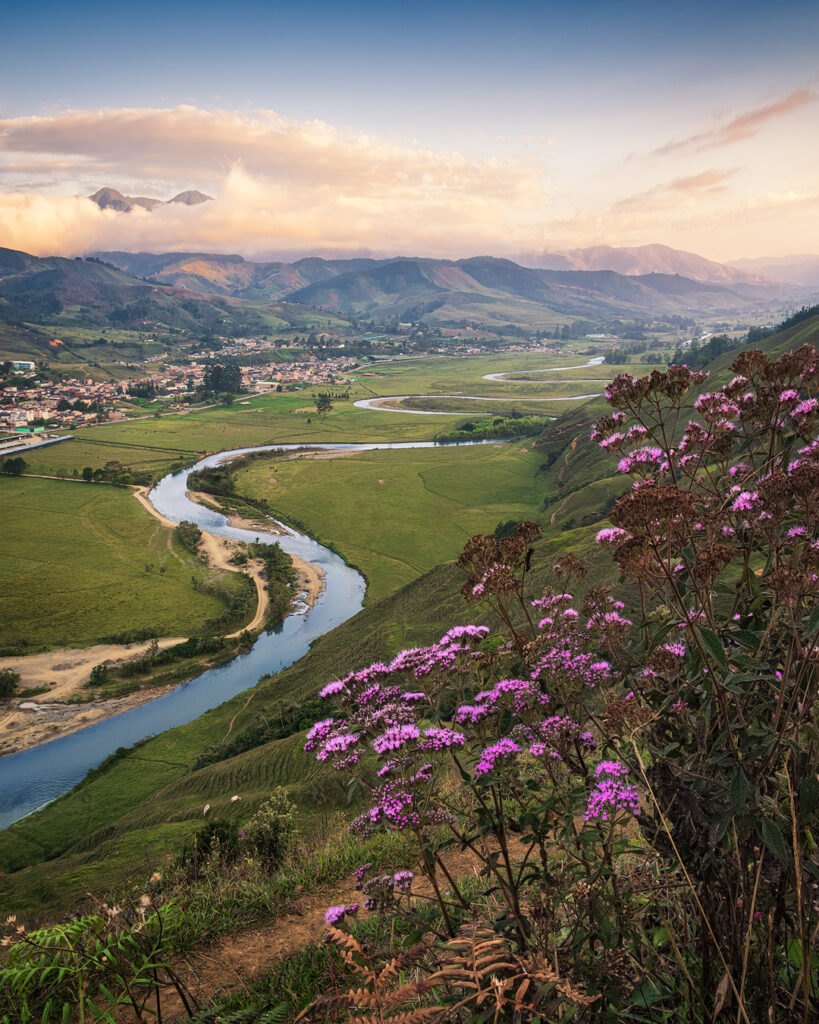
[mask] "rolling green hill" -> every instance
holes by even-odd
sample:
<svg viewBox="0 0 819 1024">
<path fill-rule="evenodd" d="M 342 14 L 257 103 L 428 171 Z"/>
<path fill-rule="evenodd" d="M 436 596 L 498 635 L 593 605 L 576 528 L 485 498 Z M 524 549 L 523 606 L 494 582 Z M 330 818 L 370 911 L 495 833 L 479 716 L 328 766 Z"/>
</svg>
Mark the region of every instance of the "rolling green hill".
<svg viewBox="0 0 819 1024">
<path fill-rule="evenodd" d="M 209 336 L 246 336 L 280 330 L 327 328 L 328 317 L 304 306 L 213 294 L 144 281 L 98 259 L 37 258 L 14 250 L 0 249 L 0 355 L 5 357 L 32 356 L 65 362 L 110 361 L 116 358 L 144 358 L 182 343 L 198 341 Z M 50 344 L 56 337 L 64 343 L 59 350 Z M 332 326 L 342 326 L 335 317 Z M 160 346 L 157 334 L 164 338 Z"/>
<path fill-rule="evenodd" d="M 771 301 L 770 289 L 754 289 L 753 285 L 727 283 L 711 284 L 673 274 L 653 273 L 632 277 L 609 270 L 547 270 L 526 268 L 510 260 L 482 256 L 458 261 L 418 258 L 329 260 L 311 257 L 293 263 L 248 261 L 239 256 L 197 253 L 161 254 L 106 252 L 98 255 L 129 273 L 160 284 L 217 295 L 269 300 L 284 298 L 341 313 L 437 323 L 467 318 L 488 324 L 562 322 L 571 317 L 596 318 L 644 313 L 669 314 L 697 310 L 702 313 L 729 312 L 750 308 L 755 302 Z"/>
</svg>

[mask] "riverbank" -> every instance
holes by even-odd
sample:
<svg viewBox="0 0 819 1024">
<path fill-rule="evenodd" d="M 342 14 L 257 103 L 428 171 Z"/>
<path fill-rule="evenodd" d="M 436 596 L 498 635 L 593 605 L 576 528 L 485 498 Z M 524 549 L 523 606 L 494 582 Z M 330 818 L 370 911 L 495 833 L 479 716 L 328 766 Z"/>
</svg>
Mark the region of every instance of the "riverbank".
<svg viewBox="0 0 819 1024">
<path fill-rule="evenodd" d="M 288 554 L 298 577 L 298 591 L 294 599 L 295 603 L 304 605 L 308 608 L 312 608 L 325 588 L 325 573 L 319 566 L 296 555 Z M 231 527 L 256 533 L 274 536 L 285 536 L 288 532 L 276 522 L 267 517 L 248 518 L 226 510 L 221 510 Z M 220 568 L 235 569 L 234 565 L 224 564 L 223 553 L 232 542 L 202 530 L 202 535 L 206 550 L 220 560 Z M 186 497 L 190 500 L 206 507 L 215 507 L 212 497 L 200 492 L 186 491 Z M 322 455 L 332 457 L 356 453 L 347 451 L 341 452 L 315 452 L 309 454 L 315 457 Z M 260 606 L 263 599 L 266 607 L 266 592 L 264 598 L 260 597 Z M 243 629 L 258 628 L 251 625 Z M 157 517 L 162 515 L 154 510 Z M 259 616 L 258 610 L 254 622 Z M 257 592 L 259 584 L 257 579 Z"/>
<path fill-rule="evenodd" d="M 0 713 L 0 756 L 23 750 L 83 728 L 92 723 L 137 706 L 168 691 L 170 686 L 154 688 L 129 694 L 123 697 L 76 702 L 72 700 L 83 690 L 94 667 L 105 662 L 112 668 L 144 656 L 154 641 L 148 640 L 125 645 L 103 644 L 83 649 L 62 649 L 34 655 L 0 658 L 0 669 L 9 668 L 20 674 L 20 690 L 43 689 L 47 691 L 27 699 L 13 698 Z M 169 637 L 156 640 L 157 647 L 161 650 L 182 642 L 185 637 Z"/>
</svg>

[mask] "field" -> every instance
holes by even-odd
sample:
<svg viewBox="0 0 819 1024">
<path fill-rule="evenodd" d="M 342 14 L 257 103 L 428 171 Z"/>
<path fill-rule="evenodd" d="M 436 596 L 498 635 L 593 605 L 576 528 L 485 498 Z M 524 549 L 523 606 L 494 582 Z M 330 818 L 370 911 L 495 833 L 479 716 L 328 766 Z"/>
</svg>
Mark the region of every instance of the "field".
<svg viewBox="0 0 819 1024">
<path fill-rule="evenodd" d="M 103 424 L 76 431 L 74 441 L 33 452 L 28 459 L 31 472 L 50 474 L 69 473 L 86 465 L 101 466 L 113 458 L 136 470 L 147 470 L 158 476 L 173 466 L 188 465 L 201 455 L 237 446 L 318 441 L 401 441 L 430 439 L 437 433 L 454 428 L 455 417 L 406 415 L 354 408 L 354 399 L 394 394 L 480 394 L 514 404 L 514 398 L 572 396 L 602 389 L 592 385 L 554 382 L 518 384 L 482 380 L 484 373 L 531 369 L 546 365 L 563 366 L 584 362 L 586 357 L 565 353 L 559 356 L 521 354 L 466 358 L 404 359 L 375 364 L 351 389 L 349 401 L 339 400 L 328 414 L 316 414 L 312 394 L 322 388 L 242 398 L 233 405 L 116 424 Z M 641 374 L 647 367 L 592 366 L 576 375 L 605 381 L 624 369 Z M 570 410 L 577 402 L 520 403 L 520 409 L 554 415 Z M 474 415 L 480 403 L 462 402 L 464 418 Z M 448 411 L 458 411 L 458 402 L 444 399 Z"/>
<path fill-rule="evenodd" d="M 276 676 L 260 680 L 249 703 L 244 693 L 190 723 L 149 739 L 127 752 L 41 812 L 0 833 L 0 904 L 12 908 L 27 908 L 30 915 L 74 904 L 88 891 L 110 891 L 126 877 L 140 877 L 162 863 L 202 822 L 202 806 L 207 802 L 218 817 L 244 822 L 275 785 L 285 785 L 307 819 L 347 806 L 347 794 L 332 771 L 319 769 L 316 762 L 303 752 L 301 737 L 275 738 L 229 757 L 225 751 L 213 763 L 193 771 L 193 763 L 210 747 L 220 748 L 229 736 L 241 752 L 243 737 L 265 723 L 275 727 L 294 713 L 311 712 L 318 688 L 343 672 L 394 655 L 399 649 L 436 640 L 449 624 L 494 620 L 482 608 L 466 605 L 459 593 L 465 574 L 451 563 L 445 563 L 375 604 L 317 641 L 304 658 Z M 531 594 L 536 596 L 557 557 L 568 552 L 593 556 L 588 586 L 601 582 L 611 560 L 593 544 L 594 528 L 578 529 L 536 543 Z M 231 804 L 232 795 L 241 795 L 241 802 Z"/>
<path fill-rule="evenodd" d="M 224 611 L 218 599 L 193 590 L 190 575 L 204 572 L 172 536 L 172 531 L 150 518 L 128 490 L 102 485 L 0 476 L 0 533 L 3 537 L 3 550 L 0 556 L 0 646 L 9 648 L 23 641 L 30 650 L 69 646 L 88 646 L 114 633 L 157 626 L 162 635 L 186 636 L 198 630 L 205 620 Z"/>
<path fill-rule="evenodd" d="M 328 461 L 286 461 L 274 457 L 250 469 L 238 492 L 268 499 L 282 515 L 338 549 L 367 576 L 370 603 L 442 561 L 456 556 L 467 537 L 508 519 L 537 518 L 544 498 L 560 490 L 537 476 L 542 456 L 520 453 L 523 443 L 466 450 L 382 453 Z M 26 551 L 27 563 L 17 554 L 3 559 L 4 574 L 21 573 L 41 612 L 34 622 L 5 597 L 5 644 L 24 633 L 34 646 L 60 647 L 67 643 L 86 644 L 128 628 L 159 626 L 163 634 L 188 633 L 208 617 L 215 601 L 194 592 L 181 562 L 168 554 L 164 533 L 124 491 L 76 484 L 1 480 L 0 501 L 16 551 Z M 354 408 L 353 399 L 367 394 L 482 392 L 498 395 L 577 394 L 590 386 L 576 383 L 510 384 L 482 380 L 483 374 L 586 361 L 582 355 L 515 354 L 510 356 L 405 359 L 379 363 L 328 414 L 317 415 L 310 390 L 243 397 L 233 405 L 80 429 L 72 440 L 27 453 L 28 472 L 69 478 L 113 460 L 156 479 L 172 469 L 188 466 L 206 453 L 246 445 L 323 441 L 424 441 L 459 424 L 457 417 L 404 415 Z M 577 409 L 584 403 L 519 403 L 527 410 Z M 604 379 L 620 368 L 599 366 L 582 370 Z M 125 542 L 113 535 L 111 523 L 131 531 Z M 28 504 L 9 497 L 22 489 L 34 496 Z M 52 525 L 63 516 L 71 523 L 71 529 Z M 480 403 L 462 403 L 469 413 Z"/>
<path fill-rule="evenodd" d="M 237 493 L 267 500 L 284 518 L 303 522 L 316 539 L 332 545 L 365 574 L 368 582 L 367 602 L 377 600 L 438 564 L 457 557 L 470 535 L 493 531 L 499 521 L 538 519 L 543 498 L 543 485 L 537 474 L 541 460 L 529 441 L 461 448 L 366 452 L 337 458 L 276 457 L 257 459 L 235 476 Z"/>
</svg>

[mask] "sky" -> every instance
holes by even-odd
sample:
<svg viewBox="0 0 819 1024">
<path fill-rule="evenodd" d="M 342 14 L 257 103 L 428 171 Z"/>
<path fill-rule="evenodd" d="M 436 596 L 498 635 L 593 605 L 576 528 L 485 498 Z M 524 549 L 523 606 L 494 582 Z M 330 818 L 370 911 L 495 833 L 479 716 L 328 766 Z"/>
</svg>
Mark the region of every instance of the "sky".
<svg viewBox="0 0 819 1024">
<path fill-rule="evenodd" d="M 819 217 L 819 67 L 816 56 L 819 4 L 802 0 L 691 3 L 445 2 L 213 2 L 136 5 L 5 0 L 3 19 L 4 52 L 0 72 L 0 244 L 42 255 L 114 250 L 237 252 L 249 257 L 368 254 L 460 257 L 481 254 L 509 256 L 535 266 L 542 253 L 594 245 L 664 244 L 720 260 L 816 252 Z M 204 191 L 215 201 L 189 208 L 177 204 L 126 214 L 101 210 L 86 197 L 103 185 L 164 200 L 187 188 Z"/>
</svg>

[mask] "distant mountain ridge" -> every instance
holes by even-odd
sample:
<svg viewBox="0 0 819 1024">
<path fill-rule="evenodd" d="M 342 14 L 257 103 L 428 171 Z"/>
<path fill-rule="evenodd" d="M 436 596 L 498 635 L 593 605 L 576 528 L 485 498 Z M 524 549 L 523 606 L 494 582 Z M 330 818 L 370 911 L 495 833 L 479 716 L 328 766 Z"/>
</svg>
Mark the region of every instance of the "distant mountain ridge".
<svg viewBox="0 0 819 1024">
<path fill-rule="evenodd" d="M 195 205 L 214 200 L 211 196 L 195 190 L 185 190 L 167 201 L 146 197 L 137 197 L 127 196 L 112 187 L 103 187 L 87 198 L 96 203 L 101 209 L 112 209 L 119 212 L 129 213 L 137 207 L 151 211 L 158 206 L 176 203 L 187 205 Z"/>
<path fill-rule="evenodd" d="M 809 255 L 805 254 L 773 258 L 742 259 L 731 261 L 729 265 L 742 271 L 756 273 L 775 281 L 797 287 L 819 289 L 819 255 Z"/>
<path fill-rule="evenodd" d="M 533 324 L 551 318 L 572 317 L 596 319 L 650 314 L 733 313 L 770 300 L 780 289 L 775 285 L 709 283 L 670 273 L 623 274 L 612 270 L 552 270 L 522 266 L 512 260 L 487 257 L 450 260 L 419 257 L 335 259 L 312 257 L 289 263 L 279 261 L 255 262 L 236 255 L 197 253 L 146 253 L 100 252 L 96 256 L 131 274 L 157 284 L 209 294 L 265 301 L 289 300 L 342 314 L 438 322 L 472 320 L 494 325 L 506 323 Z"/>
<path fill-rule="evenodd" d="M 532 264 L 540 268 L 554 270 L 612 270 L 627 276 L 639 276 L 651 273 L 675 274 L 706 283 L 730 286 L 737 284 L 765 285 L 764 273 L 751 272 L 735 264 L 724 264 L 709 260 L 696 254 L 659 244 L 651 244 L 633 247 L 615 247 L 607 245 L 600 245 L 563 251 L 545 251 L 531 256 Z"/>
</svg>

